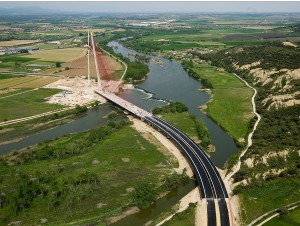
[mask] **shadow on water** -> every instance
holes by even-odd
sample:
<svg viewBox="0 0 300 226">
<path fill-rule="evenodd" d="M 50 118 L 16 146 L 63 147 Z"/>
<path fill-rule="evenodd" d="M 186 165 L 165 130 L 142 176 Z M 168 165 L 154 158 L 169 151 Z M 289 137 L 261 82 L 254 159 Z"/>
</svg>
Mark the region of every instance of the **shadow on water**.
<svg viewBox="0 0 300 226">
<path fill-rule="evenodd" d="M 140 83 L 132 90 L 125 90 L 120 96 L 129 101 L 149 111 L 156 106 L 161 106 L 167 104 L 162 100 L 173 101 L 178 101 L 183 103 L 188 106 L 190 113 L 202 119 L 205 123 L 208 129 L 212 139 L 212 144 L 216 147 L 216 151 L 211 154 L 211 158 L 215 165 L 222 168 L 229 157 L 237 151 L 237 147 L 231 136 L 227 133 L 206 115 L 201 112 L 198 107 L 208 102 L 211 96 L 206 92 L 201 90 L 202 86 L 201 82 L 196 80 L 188 75 L 183 69 L 181 64 L 177 62 L 171 61 L 161 57 L 147 55 L 153 60 L 148 64 L 150 71 L 149 75 L 146 80 Z M 107 45 L 112 46 L 117 46 L 114 51 L 121 54 L 128 58 L 128 54 L 133 55 L 146 55 L 129 49 L 128 49 L 114 40 Z M 159 61 L 163 63 L 157 63 L 154 61 Z"/>
</svg>

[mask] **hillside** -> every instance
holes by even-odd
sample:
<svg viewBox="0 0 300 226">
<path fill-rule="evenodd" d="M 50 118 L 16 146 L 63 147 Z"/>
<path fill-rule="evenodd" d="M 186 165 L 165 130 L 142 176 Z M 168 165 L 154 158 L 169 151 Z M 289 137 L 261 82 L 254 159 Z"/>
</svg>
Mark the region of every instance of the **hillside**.
<svg viewBox="0 0 300 226">
<path fill-rule="evenodd" d="M 241 46 L 219 51 L 213 51 L 208 54 L 199 54 L 199 58 L 208 62 L 213 65 L 226 69 L 228 71 L 236 73 L 246 80 L 257 89 L 258 93 L 256 100 L 257 108 L 258 113 L 263 117 L 253 137 L 253 144 L 242 160 L 242 165 L 240 171 L 234 175 L 235 188 L 234 193 L 240 196 L 245 207 L 244 217 L 245 223 L 248 223 L 256 217 L 265 212 L 273 208 L 277 208 L 283 205 L 299 199 L 298 193 L 300 184 L 299 176 L 300 160 L 299 162 L 300 146 L 300 121 L 299 117 L 300 111 L 300 64 L 299 60 L 300 54 L 300 49 L 297 43 L 287 43 L 272 42 L 257 46 Z"/>
</svg>

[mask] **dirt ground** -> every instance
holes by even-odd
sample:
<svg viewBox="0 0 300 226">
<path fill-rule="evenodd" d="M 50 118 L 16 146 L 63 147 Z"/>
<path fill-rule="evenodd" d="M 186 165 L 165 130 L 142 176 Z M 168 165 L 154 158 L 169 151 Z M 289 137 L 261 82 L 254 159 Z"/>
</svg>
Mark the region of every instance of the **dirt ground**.
<svg viewBox="0 0 300 226">
<path fill-rule="evenodd" d="M 179 167 L 173 169 L 180 174 L 183 170 L 183 169 L 187 169 L 187 175 L 190 177 L 194 176 L 191 168 L 187 161 L 181 153 L 179 149 L 168 139 L 163 135 L 154 129 L 143 122 L 129 115 L 129 119 L 133 122 L 133 127 L 146 139 L 150 142 L 152 142 L 147 135 L 149 133 L 155 137 L 157 141 L 155 142 L 159 142 L 176 158 L 179 164 Z M 198 202 L 197 208 L 202 210 L 206 209 L 204 203 L 200 201 L 200 195 L 198 187 L 194 189 L 184 197 L 180 200 L 179 207 L 176 213 L 181 212 L 187 209 L 189 205 L 189 203 L 193 203 Z M 196 217 L 197 220 L 196 225 L 204 225 L 206 220 L 206 214 L 201 215 Z M 162 225 L 162 224 L 173 217 L 175 213 L 174 213 L 156 225 Z"/>
<path fill-rule="evenodd" d="M 71 77 L 82 76 L 87 76 L 88 72 L 88 68 L 87 55 L 86 55 L 79 58 L 69 62 L 63 64 L 62 67 L 63 68 L 69 67 L 70 68 L 69 70 L 65 70 L 59 73 L 60 74 Z M 94 56 L 91 51 L 90 58 L 90 75 L 92 78 L 96 78 L 96 70 Z"/>
<path fill-rule="evenodd" d="M 99 56 L 101 57 L 103 62 L 105 65 L 106 75 L 104 75 L 104 71 L 103 69 L 99 69 L 100 73 L 100 75 L 103 80 L 108 82 L 107 77 L 111 80 L 109 81 L 114 81 L 120 79 L 118 76 L 120 73 L 119 71 L 123 69 L 121 63 L 120 63 L 111 57 L 105 54 L 100 54 Z M 79 58 L 69 62 L 63 64 L 62 67 L 65 68 L 67 67 L 71 69 L 65 70 L 59 73 L 60 74 L 71 77 L 80 76 L 87 76 L 88 64 L 87 59 L 87 55 L 86 55 Z M 95 62 L 93 51 L 91 51 L 90 56 L 90 76 L 94 78 L 97 76 Z"/>
<path fill-rule="evenodd" d="M 107 101 L 93 91 L 98 88 L 98 84 L 93 80 L 91 81 L 91 85 L 89 85 L 88 81 L 89 80 L 78 77 L 74 77 L 76 78 L 63 78 L 57 81 L 46 86 L 44 87 L 47 88 L 55 88 L 64 90 L 64 91 L 49 98 L 48 102 L 50 103 L 59 104 L 63 105 L 68 106 L 82 105 L 96 100 L 101 101 L 99 102 L 104 103 Z"/>
</svg>

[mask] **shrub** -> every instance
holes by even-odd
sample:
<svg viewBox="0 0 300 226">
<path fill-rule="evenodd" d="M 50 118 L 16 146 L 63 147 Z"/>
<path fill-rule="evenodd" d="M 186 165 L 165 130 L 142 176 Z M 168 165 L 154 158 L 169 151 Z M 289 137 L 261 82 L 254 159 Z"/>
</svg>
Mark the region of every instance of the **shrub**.
<svg viewBox="0 0 300 226">
<path fill-rule="evenodd" d="M 143 184 L 142 184 L 135 186 L 135 190 L 133 195 L 135 203 L 140 209 L 144 209 L 148 207 L 154 202 L 156 198 L 156 194 L 155 190 L 154 185 L 146 183 L 145 183 Z"/>
</svg>

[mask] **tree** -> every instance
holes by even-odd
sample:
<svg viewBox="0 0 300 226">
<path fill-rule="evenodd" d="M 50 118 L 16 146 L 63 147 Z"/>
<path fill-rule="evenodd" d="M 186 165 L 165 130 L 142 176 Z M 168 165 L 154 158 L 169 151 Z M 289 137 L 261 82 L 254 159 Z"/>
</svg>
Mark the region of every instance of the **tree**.
<svg viewBox="0 0 300 226">
<path fill-rule="evenodd" d="M 277 212 L 278 214 L 279 212 L 279 217 L 282 218 L 283 218 L 287 215 L 289 211 L 288 208 L 284 207 L 280 208 L 279 208 Z"/>
<path fill-rule="evenodd" d="M 144 183 L 137 186 L 135 186 L 135 190 L 133 195 L 136 204 L 140 209 L 144 209 L 148 207 L 155 201 L 156 197 L 154 186 L 151 184 Z"/>
<path fill-rule="evenodd" d="M 57 68 L 61 67 L 61 62 L 56 62 L 55 64 Z"/>
<path fill-rule="evenodd" d="M 22 49 L 18 52 L 23 53 L 27 53 L 30 52 L 26 49 Z"/>
<path fill-rule="evenodd" d="M 201 141 L 201 146 L 206 147 L 210 144 L 211 140 L 211 139 L 210 135 L 207 129 L 203 120 L 200 119 L 195 121 L 195 125 L 198 136 Z"/>
</svg>

